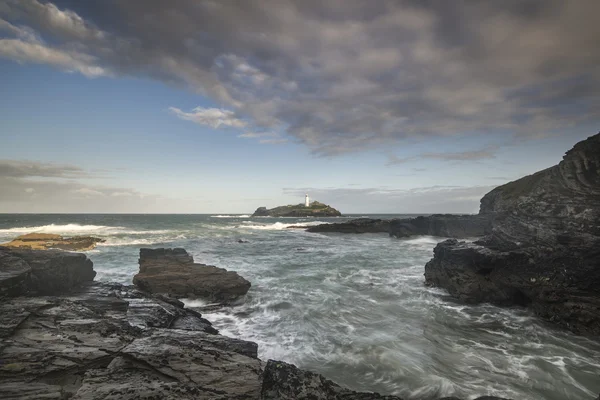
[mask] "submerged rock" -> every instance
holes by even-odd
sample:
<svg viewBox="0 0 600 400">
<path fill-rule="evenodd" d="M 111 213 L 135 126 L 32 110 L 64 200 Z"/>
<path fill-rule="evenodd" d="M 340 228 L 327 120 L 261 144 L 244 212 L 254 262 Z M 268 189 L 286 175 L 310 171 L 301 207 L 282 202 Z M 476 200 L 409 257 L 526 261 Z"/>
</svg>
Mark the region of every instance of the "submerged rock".
<svg viewBox="0 0 600 400">
<path fill-rule="evenodd" d="M 342 215 L 338 210 L 330 206 L 317 201 L 313 201 L 308 208 L 303 204 L 282 206 L 269 209 L 265 207 L 260 207 L 253 213 L 252 217 L 268 216 L 273 217 L 337 217 Z"/>
<path fill-rule="evenodd" d="M 180 298 L 191 297 L 196 297 L 225 304 L 234 302 L 244 296 L 252 284 L 235 272 L 213 266 L 195 263 L 192 257 L 183 248 L 168 249 L 160 248 L 158 249 L 141 249 L 139 263 L 140 267 L 139 273 L 134 276 L 133 283 L 143 290 L 153 293 L 161 293 Z"/>
<path fill-rule="evenodd" d="M 96 247 L 96 244 L 105 241 L 103 239 L 87 236 L 64 237 L 56 234 L 33 233 L 22 235 L 17 237 L 10 242 L 2 244 L 0 246 L 38 250 L 55 249 L 71 251 L 83 251 L 90 250 Z"/>
<path fill-rule="evenodd" d="M 425 267 L 426 284 L 445 288 L 459 299 L 469 302 L 490 302 L 503 305 L 525 305 L 531 307 L 537 315 L 566 327 L 577 333 L 600 335 L 600 133 L 575 145 L 558 165 L 499 187 L 484 196 L 481 201 L 480 215 L 492 221 L 493 229 L 489 235 L 474 243 L 451 240 L 439 244 L 434 251 L 434 257 Z"/>
</svg>

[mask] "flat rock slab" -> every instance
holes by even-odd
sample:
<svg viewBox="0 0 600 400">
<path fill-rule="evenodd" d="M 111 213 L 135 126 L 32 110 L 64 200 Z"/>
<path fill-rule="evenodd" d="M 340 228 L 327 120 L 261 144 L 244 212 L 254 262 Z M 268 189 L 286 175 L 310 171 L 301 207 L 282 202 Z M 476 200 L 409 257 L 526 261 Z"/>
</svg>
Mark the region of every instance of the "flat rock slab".
<svg viewBox="0 0 600 400">
<path fill-rule="evenodd" d="M 57 249 L 71 251 L 83 251 L 90 250 L 96 247 L 96 244 L 105 241 L 103 239 L 87 236 L 64 237 L 56 234 L 33 233 L 22 235 L 17 237 L 10 242 L 2 244 L 2 246 L 14 248 L 22 248 L 34 250 L 38 250 Z"/>
<path fill-rule="evenodd" d="M 190 297 L 197 297 L 220 303 L 229 303 L 234 302 L 245 295 L 252 284 L 235 272 L 213 266 L 194 263 L 192 257 L 183 249 L 160 249 L 141 249 L 139 262 L 140 268 L 139 273 L 134 276 L 133 283 L 143 290 L 153 293 L 161 293 L 181 298 Z"/>
</svg>

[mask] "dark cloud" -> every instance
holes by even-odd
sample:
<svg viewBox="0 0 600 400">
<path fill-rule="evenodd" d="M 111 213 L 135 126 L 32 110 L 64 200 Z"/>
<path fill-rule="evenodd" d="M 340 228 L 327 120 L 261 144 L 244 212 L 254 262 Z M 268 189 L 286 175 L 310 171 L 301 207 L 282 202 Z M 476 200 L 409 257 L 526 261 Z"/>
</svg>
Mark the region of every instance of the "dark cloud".
<svg viewBox="0 0 600 400">
<path fill-rule="evenodd" d="M 600 40 L 600 3 L 596 0 L 423 1 L 271 0 L 220 1 L 210 0 L 138 0 L 93 2 L 71 1 L 4 0 L 0 5 L 0 28 L 7 37 L 0 40 L 0 55 L 21 62 L 45 63 L 89 76 L 144 75 L 205 94 L 233 112 L 229 117 L 250 122 L 257 130 L 283 129 L 317 153 L 330 154 L 359 150 L 417 136 L 471 134 L 485 135 L 504 130 L 519 135 L 538 135 L 600 120 L 600 52 L 597 44 Z"/>
<path fill-rule="evenodd" d="M 397 213 L 434 213 L 440 210 L 451 213 L 476 213 L 479 208 L 479 202 L 482 196 L 494 188 L 494 186 L 473 186 L 469 187 L 457 186 L 431 186 L 409 189 L 402 189 L 386 187 L 351 188 L 344 187 L 336 188 L 316 188 L 308 187 L 283 189 L 284 194 L 300 198 L 307 192 L 314 199 L 331 204 L 344 213 L 366 212 Z"/>
<path fill-rule="evenodd" d="M 402 158 L 392 154 L 388 154 L 388 160 L 386 164 L 387 166 L 407 163 L 421 159 L 430 159 L 446 161 L 478 161 L 492 159 L 496 157 L 495 154 L 498 147 L 494 146 L 492 147 L 487 147 L 482 149 L 458 152 L 431 152 L 409 157 Z M 424 169 L 413 168 L 413 171 L 424 171 Z"/>
</svg>

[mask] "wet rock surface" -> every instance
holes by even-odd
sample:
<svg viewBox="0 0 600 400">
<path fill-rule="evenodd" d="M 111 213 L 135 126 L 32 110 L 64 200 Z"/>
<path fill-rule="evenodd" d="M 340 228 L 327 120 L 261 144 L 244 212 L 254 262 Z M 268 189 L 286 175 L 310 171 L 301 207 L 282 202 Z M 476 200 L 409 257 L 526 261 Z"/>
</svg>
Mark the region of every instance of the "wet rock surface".
<svg viewBox="0 0 600 400">
<path fill-rule="evenodd" d="M 442 287 L 461 300 L 469 302 L 490 302 L 503 305 L 521 305 L 531 307 L 539 316 L 582 334 L 600 335 L 600 133 L 575 145 L 556 166 L 496 188 L 481 199 L 480 215 L 489 218 L 494 226 L 491 233 L 475 243 L 469 243 L 450 240 L 439 244 L 434 251 L 434 258 L 425 266 L 426 284 Z"/>
<path fill-rule="evenodd" d="M 154 293 L 162 293 L 181 298 L 190 297 L 196 297 L 225 304 L 237 301 L 247 293 L 251 285 L 249 281 L 240 276 L 235 272 L 212 266 L 194 263 L 193 258 L 183 249 L 178 248 L 172 249 L 164 249 L 141 249 L 139 262 L 140 266 L 139 273 L 134 276 L 133 283 L 143 290 Z"/>
<path fill-rule="evenodd" d="M 38 250 L 55 249 L 71 251 L 83 251 L 90 250 L 96 247 L 96 244 L 105 241 L 103 239 L 87 236 L 64 237 L 56 234 L 33 233 L 22 235 L 17 237 L 10 242 L 2 244 L 0 246 L 27 249 Z"/>
</svg>

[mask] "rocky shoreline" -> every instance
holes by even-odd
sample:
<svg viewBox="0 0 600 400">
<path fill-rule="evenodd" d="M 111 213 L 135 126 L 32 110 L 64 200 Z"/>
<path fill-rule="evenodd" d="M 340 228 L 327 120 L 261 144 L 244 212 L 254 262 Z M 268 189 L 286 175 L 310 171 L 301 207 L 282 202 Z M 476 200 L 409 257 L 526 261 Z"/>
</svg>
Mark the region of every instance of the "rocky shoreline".
<svg viewBox="0 0 600 400">
<path fill-rule="evenodd" d="M 221 336 L 208 320 L 167 293 L 151 293 L 136 286 L 96 282 L 92 263 L 84 254 L 16 249 L 0 247 L 0 399 L 74 399 L 81 400 L 122 399 L 128 400 L 157 399 L 290 399 L 402 400 L 398 397 L 345 389 L 319 375 L 280 361 L 258 359 L 256 343 Z M 149 261 L 153 267 L 161 265 L 172 283 L 178 267 L 173 259 L 178 258 L 184 266 L 195 265 L 200 271 L 207 266 L 195 264 L 183 249 L 143 249 L 140 254 L 140 269 L 147 269 Z M 179 279 L 186 281 L 189 276 L 181 275 Z M 490 400 L 499 398 L 481 397 Z"/>
</svg>

